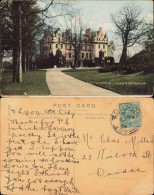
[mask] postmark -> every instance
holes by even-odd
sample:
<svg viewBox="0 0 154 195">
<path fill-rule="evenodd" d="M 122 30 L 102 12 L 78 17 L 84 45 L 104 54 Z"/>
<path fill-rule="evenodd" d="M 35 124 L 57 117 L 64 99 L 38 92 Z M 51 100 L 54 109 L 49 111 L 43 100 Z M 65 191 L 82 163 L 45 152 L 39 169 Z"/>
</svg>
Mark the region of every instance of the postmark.
<svg viewBox="0 0 154 195">
<path fill-rule="evenodd" d="M 111 114 L 111 119 L 110 117 L 112 127 L 115 131 L 121 135 L 123 135 L 128 136 L 133 134 L 137 132 L 142 125 L 142 119 L 140 106 L 140 102 L 129 102 L 125 103 L 120 103 L 118 108 L 115 108 Z"/>
</svg>

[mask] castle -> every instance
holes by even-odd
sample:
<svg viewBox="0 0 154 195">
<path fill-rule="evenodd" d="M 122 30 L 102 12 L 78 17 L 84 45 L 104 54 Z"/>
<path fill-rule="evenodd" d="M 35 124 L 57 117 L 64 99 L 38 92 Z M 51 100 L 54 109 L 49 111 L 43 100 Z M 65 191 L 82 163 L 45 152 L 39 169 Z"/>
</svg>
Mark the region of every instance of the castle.
<svg viewBox="0 0 154 195">
<path fill-rule="evenodd" d="M 64 60 L 65 58 L 65 63 L 73 66 L 74 64 L 75 56 L 75 52 L 80 46 L 80 51 L 78 54 L 77 60 L 78 62 L 78 66 L 83 66 L 85 62 L 97 63 L 99 61 L 105 61 L 106 58 L 108 63 L 110 63 L 110 58 L 114 59 L 114 45 L 113 41 L 108 42 L 108 38 L 106 33 L 104 34 L 102 29 L 100 26 L 99 31 L 91 31 L 91 29 L 87 29 L 85 30 L 85 34 L 82 34 L 80 38 L 80 43 L 76 43 L 79 45 L 77 46 L 76 46 L 71 42 L 73 34 L 70 29 L 69 29 L 64 32 L 62 32 L 59 27 L 56 30 L 52 28 L 48 28 L 48 29 L 44 31 L 44 35 L 41 41 L 40 42 L 40 57 L 43 59 L 48 59 L 51 55 L 56 56 L 58 52 L 62 64 L 62 55 Z"/>
</svg>

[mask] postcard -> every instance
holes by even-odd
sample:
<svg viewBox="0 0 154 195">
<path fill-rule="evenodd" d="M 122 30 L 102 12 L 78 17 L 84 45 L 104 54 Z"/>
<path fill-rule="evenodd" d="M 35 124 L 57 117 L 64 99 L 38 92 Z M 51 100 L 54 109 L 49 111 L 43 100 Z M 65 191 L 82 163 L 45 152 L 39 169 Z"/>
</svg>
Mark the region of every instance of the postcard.
<svg viewBox="0 0 154 195">
<path fill-rule="evenodd" d="M 72 1 L 46 0 L 31 1 L 27 0 L 23 1 L 17 1 L 1 0 L 1 13 L 2 26 L 0 44 L 0 62 L 2 86 L 1 95 L 21 95 L 25 96 L 32 95 L 46 96 L 44 95 L 59 96 L 108 96 L 131 95 L 152 95 L 154 83 L 154 67 L 153 63 L 154 59 L 153 12 L 153 2 L 150 0 L 144 1 L 140 0 L 132 1 L 112 1 L 108 0 L 104 1 L 85 0 L 83 1 L 77 0 Z"/>
<path fill-rule="evenodd" d="M 153 151 L 154 143 L 154 125 L 153 121 L 154 111 L 154 107 L 153 100 L 149 98 L 128 98 L 72 97 L 52 97 L 48 98 L 2 98 L 1 103 L 1 194 L 18 194 L 27 195 L 31 194 L 50 195 L 68 195 L 72 194 L 91 195 L 146 195 L 153 194 L 154 174 L 153 160 L 154 155 Z"/>
</svg>

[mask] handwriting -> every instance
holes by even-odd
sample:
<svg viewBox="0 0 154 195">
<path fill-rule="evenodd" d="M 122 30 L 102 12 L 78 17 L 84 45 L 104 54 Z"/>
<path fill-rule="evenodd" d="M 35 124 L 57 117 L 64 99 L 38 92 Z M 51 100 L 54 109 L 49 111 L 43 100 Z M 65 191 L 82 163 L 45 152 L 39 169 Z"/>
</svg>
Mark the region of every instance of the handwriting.
<svg viewBox="0 0 154 195">
<path fill-rule="evenodd" d="M 143 144 L 147 143 L 148 144 L 152 143 L 153 145 L 154 141 L 154 136 L 150 137 L 151 138 L 147 138 L 145 135 L 145 137 L 137 138 L 136 136 L 132 136 L 130 140 L 125 142 L 128 143 L 132 143 L 133 150 L 134 149 L 135 149 L 140 145 L 138 144 Z"/>
<path fill-rule="evenodd" d="M 120 154 L 117 152 L 113 154 L 112 154 L 108 152 L 107 152 L 106 148 L 104 148 L 100 150 L 99 151 L 97 159 L 105 160 L 106 159 L 120 158 L 124 157 L 122 158 L 129 157 L 137 158 L 137 155 L 135 151 L 127 153 Z"/>
<path fill-rule="evenodd" d="M 87 172 L 83 174 L 92 177 L 92 174 L 102 178 L 110 178 L 115 175 L 119 178 L 124 175 L 127 179 L 130 175 L 135 175 L 144 174 L 147 170 L 140 166 L 133 166 L 126 162 L 130 161 L 134 162 L 142 160 L 146 163 L 152 159 L 153 155 L 151 147 L 154 142 L 154 137 L 138 136 L 133 136 L 129 137 L 116 134 L 116 136 L 106 130 L 103 125 L 96 130 L 94 126 L 83 129 L 81 128 L 84 121 L 84 115 L 76 115 L 75 111 L 65 109 L 55 106 L 54 108 L 38 109 L 26 109 L 25 107 L 11 108 L 9 107 L 8 132 L 5 142 L 4 157 L 2 160 L 2 166 L 1 166 L 4 177 L 3 188 L 7 190 L 8 194 L 13 192 L 15 194 L 25 192 L 32 192 L 58 195 L 79 194 L 80 190 L 76 181 L 76 168 L 79 170 L 87 165 Z M 119 113 L 115 110 L 111 120 L 115 120 Z M 79 125 L 75 126 L 77 118 L 83 117 L 83 121 L 78 119 Z M 125 168 L 120 168 L 119 164 L 122 160 Z M 109 167 L 108 164 L 113 164 L 113 167 Z"/>
<path fill-rule="evenodd" d="M 3 187 L 9 191 L 13 192 L 28 191 L 39 191 L 50 192 L 61 195 L 74 193 L 73 194 L 79 193 L 79 189 L 75 186 L 73 176 L 74 178 L 74 166 L 79 164 L 79 159 L 75 155 L 75 150 L 74 146 L 78 144 L 79 139 L 74 130 L 74 125 L 75 113 L 69 110 L 57 109 L 47 109 L 43 111 L 37 110 L 29 110 L 21 107 L 18 109 L 10 109 L 9 126 L 9 132 L 8 140 L 6 140 L 6 148 L 5 152 L 6 157 L 3 161 L 2 170 L 6 173 L 5 179 L 6 181 Z M 20 115 L 20 118 L 17 116 Z"/>
<path fill-rule="evenodd" d="M 134 169 L 134 168 L 129 169 L 125 168 L 122 170 L 121 170 L 111 171 L 113 172 L 105 170 L 102 168 L 98 168 L 96 172 L 97 173 L 92 173 L 88 175 L 94 175 L 95 174 L 100 177 L 107 177 L 115 175 L 119 175 L 131 173 L 142 173 L 147 171 L 143 170 L 142 170 L 139 168 Z"/>
</svg>

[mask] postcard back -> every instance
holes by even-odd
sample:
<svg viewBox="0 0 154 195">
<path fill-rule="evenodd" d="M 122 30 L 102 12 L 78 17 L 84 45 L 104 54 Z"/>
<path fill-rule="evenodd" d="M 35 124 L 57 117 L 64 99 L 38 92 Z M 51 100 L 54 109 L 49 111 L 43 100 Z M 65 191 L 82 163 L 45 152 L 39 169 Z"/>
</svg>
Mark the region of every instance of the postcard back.
<svg viewBox="0 0 154 195">
<path fill-rule="evenodd" d="M 95 98 L 81 97 L 76 98 L 70 97 L 61 98 L 12 98 L 2 99 L 1 104 L 1 188 L 2 194 L 26 194 L 65 195 L 69 194 L 94 195 L 109 195 L 113 194 L 120 195 L 147 195 L 153 193 L 153 169 L 154 125 L 153 121 L 154 111 L 154 107 L 153 100 L 149 98 Z"/>
</svg>

